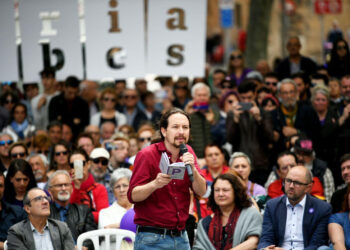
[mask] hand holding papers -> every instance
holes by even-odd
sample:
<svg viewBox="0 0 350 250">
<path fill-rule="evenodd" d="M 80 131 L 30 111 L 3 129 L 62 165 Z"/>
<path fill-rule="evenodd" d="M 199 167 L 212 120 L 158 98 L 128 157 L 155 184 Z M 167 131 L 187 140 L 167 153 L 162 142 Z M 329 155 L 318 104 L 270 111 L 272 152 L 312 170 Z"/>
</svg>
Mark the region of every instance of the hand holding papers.
<svg viewBox="0 0 350 250">
<path fill-rule="evenodd" d="M 169 159 L 166 153 L 164 152 L 163 151 L 161 158 L 159 166 L 161 172 L 167 174 L 171 176 L 171 179 L 176 179 L 183 180 L 186 168 L 184 163 L 182 162 L 178 162 L 170 164 Z"/>
</svg>

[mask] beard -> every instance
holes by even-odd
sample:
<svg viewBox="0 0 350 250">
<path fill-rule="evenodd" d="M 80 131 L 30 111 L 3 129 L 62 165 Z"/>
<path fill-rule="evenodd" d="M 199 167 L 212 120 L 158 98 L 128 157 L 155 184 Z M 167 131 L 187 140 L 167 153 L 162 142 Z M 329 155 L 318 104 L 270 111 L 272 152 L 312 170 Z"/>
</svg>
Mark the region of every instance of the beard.
<svg viewBox="0 0 350 250">
<path fill-rule="evenodd" d="M 292 102 L 286 102 L 285 100 L 281 100 L 281 102 L 286 109 L 294 109 L 296 107 L 297 101 L 295 100 Z"/>
<path fill-rule="evenodd" d="M 91 168 L 91 171 L 90 171 L 94 178 L 97 180 L 103 179 L 106 174 L 106 171 L 105 173 L 101 171 L 94 169 L 92 170 Z"/>
<path fill-rule="evenodd" d="M 43 179 L 44 175 L 44 174 L 41 170 L 37 170 L 33 172 L 34 176 L 36 181 L 39 182 Z"/>
<path fill-rule="evenodd" d="M 71 194 L 67 191 L 60 191 L 57 196 L 57 198 L 58 200 L 63 202 L 64 201 L 68 201 L 70 198 Z"/>
</svg>

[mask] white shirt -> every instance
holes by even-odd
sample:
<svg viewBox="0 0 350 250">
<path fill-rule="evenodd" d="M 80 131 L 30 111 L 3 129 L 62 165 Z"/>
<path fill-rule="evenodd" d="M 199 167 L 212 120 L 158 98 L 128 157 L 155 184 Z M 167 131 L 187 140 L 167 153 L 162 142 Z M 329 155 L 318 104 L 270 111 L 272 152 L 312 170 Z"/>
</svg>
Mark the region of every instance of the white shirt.
<svg viewBox="0 0 350 250">
<path fill-rule="evenodd" d="M 37 130 L 38 129 L 42 129 L 46 130 L 49 123 L 49 116 L 48 112 L 49 104 L 52 98 L 61 93 L 57 91 L 51 95 L 48 95 L 44 93 L 38 95 L 31 100 L 31 104 L 33 116 L 33 122 Z M 46 96 L 46 102 L 38 111 L 37 107 L 40 100 L 42 96 Z"/>
<path fill-rule="evenodd" d="M 110 207 L 100 210 L 98 223 L 98 227 L 99 229 L 103 229 L 106 226 L 111 224 L 120 223 L 122 218 L 127 211 L 126 209 L 120 206 L 117 202 L 118 201 L 114 201 L 112 205 Z"/>
<path fill-rule="evenodd" d="M 52 241 L 48 227 L 48 221 L 44 228 L 44 232 L 42 233 L 38 232 L 32 224 L 31 222 L 30 224 L 32 230 L 35 245 L 35 249 L 38 250 L 54 250 L 53 246 Z"/>
<path fill-rule="evenodd" d="M 306 194 L 303 199 L 297 204 L 293 207 L 290 203 L 288 198 L 286 199 L 287 215 L 285 231 L 284 240 L 282 247 L 283 249 L 288 250 L 294 249 L 296 250 L 300 250 L 304 249 L 303 228 L 303 217 L 305 208 L 306 196 Z"/>
</svg>

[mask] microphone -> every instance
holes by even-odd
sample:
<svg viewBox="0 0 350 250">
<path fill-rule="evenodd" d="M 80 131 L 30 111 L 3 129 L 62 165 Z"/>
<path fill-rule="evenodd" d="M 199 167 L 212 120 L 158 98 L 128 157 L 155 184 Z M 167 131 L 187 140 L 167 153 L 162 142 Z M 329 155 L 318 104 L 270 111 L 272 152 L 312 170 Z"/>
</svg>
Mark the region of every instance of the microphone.
<svg viewBox="0 0 350 250">
<path fill-rule="evenodd" d="M 193 173 L 192 168 L 190 164 L 186 164 L 186 166 L 185 164 L 186 168 L 190 181 L 193 182 Z M 185 144 L 181 144 L 180 147 L 180 151 L 181 155 L 182 155 L 188 152 L 188 150 Z"/>
</svg>

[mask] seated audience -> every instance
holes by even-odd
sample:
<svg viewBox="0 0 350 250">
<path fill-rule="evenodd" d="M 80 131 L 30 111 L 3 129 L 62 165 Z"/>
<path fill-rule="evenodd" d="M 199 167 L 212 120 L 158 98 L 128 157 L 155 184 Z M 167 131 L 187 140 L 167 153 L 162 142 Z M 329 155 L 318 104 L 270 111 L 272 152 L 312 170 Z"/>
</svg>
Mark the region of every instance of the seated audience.
<svg viewBox="0 0 350 250">
<path fill-rule="evenodd" d="M 92 211 L 96 225 L 98 222 L 98 218 L 100 210 L 104 208 L 108 207 L 108 196 L 106 188 L 103 185 L 96 182 L 95 181 L 91 173 L 89 173 L 89 169 L 91 165 L 91 161 L 90 161 L 88 156 L 84 150 L 75 150 L 71 155 L 69 160 L 69 164 L 74 168 L 74 164 L 82 164 L 83 168 L 83 175 L 82 179 L 75 178 L 75 171 L 71 171 L 73 180 L 73 191 L 70 198 L 70 203 L 73 203 L 87 205 Z"/>
<path fill-rule="evenodd" d="M 90 133 L 84 132 L 77 137 L 76 144 L 77 148 L 81 148 L 86 151 L 87 154 L 90 155 L 94 148 L 95 148 L 93 139 Z"/>
<path fill-rule="evenodd" d="M 76 242 L 79 235 L 86 232 L 97 229 L 97 225 L 95 224 L 93 215 L 91 210 L 88 206 L 75 204 L 75 203 L 70 204 L 69 200 L 73 191 L 72 184 L 72 180 L 68 172 L 63 170 L 58 170 L 50 176 L 49 183 L 48 182 L 49 189 L 53 202 L 51 203 L 50 210 L 51 212 L 49 218 L 65 222 L 70 230 L 74 240 Z"/>
<path fill-rule="evenodd" d="M 47 157 L 49 157 L 50 148 L 51 146 L 51 142 L 47 134 L 38 134 L 34 136 L 31 149 L 31 152 L 37 154 L 42 154 L 46 156 Z"/>
<path fill-rule="evenodd" d="M 279 177 L 279 178 L 268 186 L 268 196 L 271 198 L 275 198 L 284 195 L 284 191 L 283 182 L 287 175 L 288 171 L 292 168 L 297 165 L 297 160 L 295 154 L 291 152 L 287 151 L 280 153 L 277 158 L 277 173 Z M 322 184 L 318 178 L 317 177 L 313 177 L 313 183 L 312 188 L 310 194 L 318 198 L 323 200 L 325 199 Z"/>
<path fill-rule="evenodd" d="M 28 155 L 29 154 L 28 149 L 25 143 L 26 142 L 21 141 L 12 144 L 9 149 L 9 154 L 11 161 L 15 159 L 26 159 L 26 158 Z"/>
<path fill-rule="evenodd" d="M 101 135 L 99 127 L 94 125 L 88 125 L 87 127 L 86 125 L 84 132 L 89 133 L 93 139 L 93 142 L 95 147 L 99 147 L 100 145 L 100 139 Z"/>
<path fill-rule="evenodd" d="M 231 157 L 229 164 L 230 168 L 234 170 L 241 175 L 245 183 L 247 190 L 247 194 L 251 196 L 255 196 L 266 195 L 266 191 L 263 187 L 258 184 L 254 183 L 249 180 L 249 176 L 251 171 L 251 162 L 249 157 L 245 154 L 241 152 L 235 152 Z"/>
<path fill-rule="evenodd" d="M 38 188 L 31 188 L 26 194 L 24 198 L 24 209 L 28 215 L 28 219 L 22 221 L 11 227 L 8 233 L 7 241 L 8 249 L 57 249 L 70 250 L 74 249 L 74 244 L 71 232 L 65 223 L 55 220 L 49 218 L 50 212 L 50 204 L 51 198 L 42 190 Z"/>
<path fill-rule="evenodd" d="M 90 156 L 91 162 L 90 172 L 93 176 L 95 181 L 98 183 L 102 184 L 106 187 L 108 194 L 109 205 L 110 204 L 112 204 L 114 200 L 113 190 L 110 186 L 111 173 L 108 168 L 108 164 L 110 156 L 110 155 L 106 149 L 102 148 L 96 148 L 91 152 Z"/>
<path fill-rule="evenodd" d="M 101 92 L 100 99 L 99 98 L 101 110 L 95 114 L 90 118 L 90 124 L 93 125 L 101 127 L 101 125 L 105 122 L 110 122 L 114 123 L 116 128 L 117 127 L 126 124 L 127 120 L 125 115 L 115 110 L 115 108 L 117 101 L 117 96 L 115 90 L 111 88 L 106 88 Z"/>
<path fill-rule="evenodd" d="M 193 249 L 233 249 L 236 247 L 242 249 L 255 249 L 257 246 L 261 232 L 261 228 L 262 218 L 258 211 L 251 204 L 244 187 L 237 177 L 229 173 L 217 176 L 213 183 L 213 190 L 210 195 L 209 200 L 209 205 L 215 214 L 210 215 L 203 219 L 198 223 L 197 236 Z"/>
<path fill-rule="evenodd" d="M 34 176 L 37 183 L 37 185 L 40 189 L 47 190 L 47 186 L 48 176 L 47 177 L 48 167 L 49 163 L 45 155 L 41 154 L 34 154 L 29 156 L 27 160 L 30 165 L 31 165 Z"/>
<path fill-rule="evenodd" d="M 333 245 L 334 250 L 343 249 L 350 249 L 350 193 L 350 188 L 348 188 L 346 194 L 345 193 L 343 204 L 343 208 L 341 213 L 332 214 L 329 220 L 328 229 L 330 240 Z"/>
<path fill-rule="evenodd" d="M 9 125 L 3 129 L 2 133 L 7 133 L 11 135 L 14 139 L 14 141 L 23 140 L 28 140 L 29 142 L 30 138 L 34 135 L 35 130 L 35 126 L 30 123 L 27 118 L 27 107 L 25 104 L 21 103 L 16 103 L 18 104 L 15 104 L 11 111 L 11 119 Z"/>
<path fill-rule="evenodd" d="M 105 208 L 100 211 L 99 218 L 98 228 L 120 228 L 120 223 L 122 218 L 127 211 L 132 208 L 133 205 L 130 203 L 127 197 L 127 192 L 129 185 L 130 180 L 132 173 L 130 169 L 125 169 L 119 168 L 121 169 L 116 169 L 113 173 L 111 177 L 110 186 L 113 192 L 115 200 L 111 206 L 107 208 Z"/>
<path fill-rule="evenodd" d="M 338 190 L 333 193 L 331 200 L 331 204 L 333 209 L 333 213 L 339 213 L 342 209 L 342 205 L 345 195 L 347 191 L 350 186 L 350 153 L 346 153 L 348 154 L 343 155 L 340 160 L 340 164 L 342 179 L 344 180 L 345 184 L 341 186 Z"/>
<path fill-rule="evenodd" d="M 5 176 L 11 161 L 11 159 L 9 153 L 9 149 L 12 143 L 13 143 L 13 139 L 9 134 L 1 133 L 0 136 L 0 171 L 4 172 Z"/>
<path fill-rule="evenodd" d="M 266 248 L 267 249 L 316 249 L 328 242 L 327 226 L 329 217 L 331 214 L 331 206 L 327 203 L 309 195 L 312 185 L 312 175 L 310 170 L 303 166 L 296 166 L 289 171 L 284 181 L 286 195 L 268 201 L 264 213 L 264 217 L 262 229 L 262 234 L 259 242 L 258 249 Z"/>
<path fill-rule="evenodd" d="M 132 165 L 129 163 L 127 161 L 129 149 L 129 142 L 127 138 L 116 134 L 112 140 L 111 148 L 110 152 L 111 156 L 109 162 L 109 169 L 112 173 L 114 169 L 120 168 L 128 168 L 132 170 Z"/>
<path fill-rule="evenodd" d="M 37 186 L 30 164 L 26 161 L 22 159 L 16 159 L 12 160 L 5 179 L 5 185 L 4 200 L 10 204 L 19 206 L 23 207 L 23 200 L 26 192 L 32 188 Z"/>
<path fill-rule="evenodd" d="M 4 248 L 4 243 L 7 239 L 7 236 L 9 228 L 13 225 L 25 219 L 26 215 L 23 209 L 18 206 L 11 205 L 3 200 L 5 185 L 5 178 L 2 172 L 0 172 L 0 222 L 1 220 L 0 227 L 0 249 L 3 250 Z"/>
<path fill-rule="evenodd" d="M 56 144 L 62 140 L 62 136 L 63 126 L 61 122 L 57 121 L 51 121 L 47 128 L 48 134 L 49 137 L 52 145 L 55 144 Z"/>
<path fill-rule="evenodd" d="M 69 144 L 71 144 L 72 143 L 73 135 L 74 137 L 71 127 L 67 124 L 63 124 L 62 127 L 62 140 L 63 140 Z"/>
<path fill-rule="evenodd" d="M 69 159 L 71 151 L 69 145 L 65 142 L 61 140 L 61 141 L 54 145 L 52 148 L 51 156 L 50 161 L 50 172 L 49 170 L 48 176 L 49 176 L 54 172 L 57 170 L 65 170 L 69 172 L 70 172 L 71 168 L 69 164 Z"/>
</svg>

